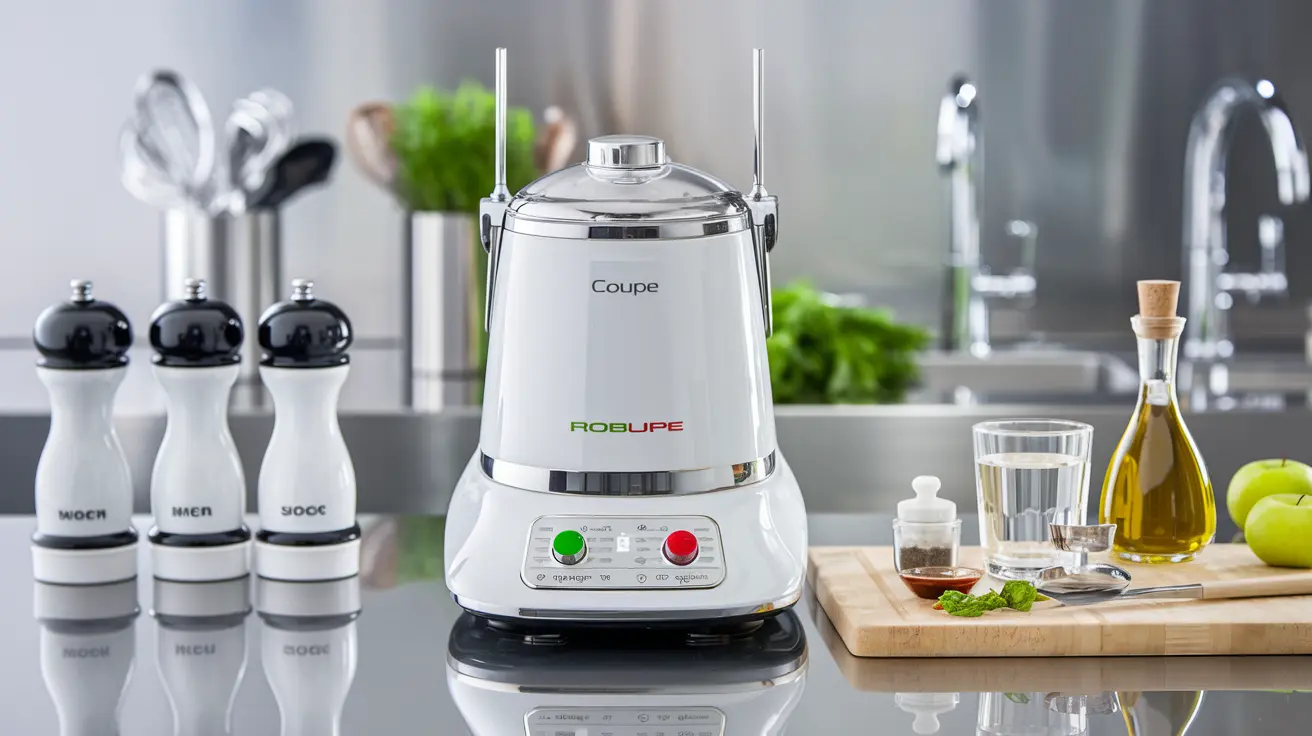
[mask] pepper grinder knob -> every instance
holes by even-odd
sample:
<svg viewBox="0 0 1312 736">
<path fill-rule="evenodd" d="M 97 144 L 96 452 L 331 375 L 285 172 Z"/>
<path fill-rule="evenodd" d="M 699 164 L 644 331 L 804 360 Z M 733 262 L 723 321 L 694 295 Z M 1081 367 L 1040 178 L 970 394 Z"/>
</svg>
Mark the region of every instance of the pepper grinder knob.
<svg viewBox="0 0 1312 736">
<path fill-rule="evenodd" d="M 1111 549 L 1117 524 L 1079 525 L 1054 524 L 1049 525 L 1052 544 L 1061 551 L 1079 554 L 1079 567 L 1087 567 L 1089 554 L 1104 552 Z"/>
</svg>

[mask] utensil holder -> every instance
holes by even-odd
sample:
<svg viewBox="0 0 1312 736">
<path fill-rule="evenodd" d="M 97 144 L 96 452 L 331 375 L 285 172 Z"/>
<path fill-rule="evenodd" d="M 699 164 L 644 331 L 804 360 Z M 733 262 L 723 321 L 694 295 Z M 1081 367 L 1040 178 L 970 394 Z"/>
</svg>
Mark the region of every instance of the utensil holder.
<svg viewBox="0 0 1312 736">
<path fill-rule="evenodd" d="M 208 293 L 215 298 L 227 299 L 228 226 L 230 218 L 223 216 L 213 216 L 198 208 L 187 206 L 164 210 L 162 221 L 162 235 L 163 247 L 161 301 L 186 299 L 184 281 L 188 278 L 205 279 Z"/>
<path fill-rule="evenodd" d="M 164 214 L 163 235 L 163 300 L 186 298 L 182 284 L 186 278 L 204 278 L 210 297 L 228 302 L 241 317 L 245 331 L 240 376 L 233 392 L 233 405 L 243 407 L 261 407 L 269 404 L 258 375 L 260 354 L 257 325 L 263 310 L 279 300 L 282 282 L 280 212 L 276 209 L 254 209 L 236 217 L 209 214 L 197 208 L 168 209 Z"/>
<path fill-rule="evenodd" d="M 475 404 L 481 397 L 483 348 L 485 336 L 482 328 L 484 279 L 476 218 L 466 213 L 412 212 L 408 221 L 403 275 L 403 340 L 405 348 L 403 392 L 405 405 L 419 411 L 438 411 L 447 407 Z"/>
</svg>

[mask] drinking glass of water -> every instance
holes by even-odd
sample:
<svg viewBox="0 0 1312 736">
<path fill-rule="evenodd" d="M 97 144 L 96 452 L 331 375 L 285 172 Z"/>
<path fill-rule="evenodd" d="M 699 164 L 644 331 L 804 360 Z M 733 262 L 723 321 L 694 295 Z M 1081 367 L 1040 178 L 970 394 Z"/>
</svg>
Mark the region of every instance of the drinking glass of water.
<svg viewBox="0 0 1312 736">
<path fill-rule="evenodd" d="M 1050 542 L 1049 523 L 1084 525 L 1088 501 L 1089 469 L 1092 426 L 1072 421 L 1040 419 L 1021 419 L 984 422 L 973 427 L 981 544 L 985 547 L 987 573 L 1005 579 L 1030 579 L 1046 567 L 1062 564 L 1068 554 L 1057 551 Z"/>
</svg>

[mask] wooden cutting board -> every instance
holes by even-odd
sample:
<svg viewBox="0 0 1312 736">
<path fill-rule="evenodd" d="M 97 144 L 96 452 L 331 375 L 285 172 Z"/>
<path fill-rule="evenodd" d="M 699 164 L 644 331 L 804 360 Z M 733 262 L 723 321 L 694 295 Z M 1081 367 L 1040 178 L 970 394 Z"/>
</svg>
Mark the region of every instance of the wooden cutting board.
<svg viewBox="0 0 1312 736">
<path fill-rule="evenodd" d="M 809 580 L 818 600 L 851 653 L 863 657 L 1112 656 L 1165 655 L 1312 654 L 1312 596 L 1230 600 L 1129 600 L 1084 607 L 1067 607 L 1052 601 L 1037 603 L 1029 614 L 1005 609 L 976 618 L 954 617 L 932 609 L 933 601 L 916 598 L 894 572 L 891 547 L 817 547 L 810 550 Z M 1216 544 L 1207 548 L 1196 561 L 1177 565 L 1123 565 L 1133 574 L 1132 588 L 1264 576 L 1312 576 L 1312 571 L 1269 567 L 1256 558 L 1246 545 Z M 982 549 L 962 548 L 960 563 L 982 568 Z"/>
</svg>

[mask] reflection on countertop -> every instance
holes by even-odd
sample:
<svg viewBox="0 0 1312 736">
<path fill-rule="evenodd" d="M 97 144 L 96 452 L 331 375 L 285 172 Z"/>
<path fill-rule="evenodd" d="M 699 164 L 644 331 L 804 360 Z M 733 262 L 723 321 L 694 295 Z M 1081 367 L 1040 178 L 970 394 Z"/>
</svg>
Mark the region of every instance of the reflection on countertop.
<svg viewBox="0 0 1312 736">
<path fill-rule="evenodd" d="M 143 545 L 139 579 L 98 595 L 85 588 L 59 599 L 35 600 L 27 553 L 31 517 L 0 517 L 0 624 L 0 674 L 7 696 L 6 726 L 14 733 L 56 733 L 59 723 L 108 725 L 116 712 L 120 733 L 165 736 L 192 725 L 233 733 L 299 733 L 374 733 L 509 734 L 523 731 L 474 730 L 505 715 L 520 728 L 531 713 L 577 730 L 579 717 L 630 719 L 653 735 L 662 733 L 657 716 L 681 715 L 713 725 L 723 718 L 726 735 L 794 733 L 1056 733 L 1123 734 L 1157 734 L 1302 733 L 1312 709 L 1312 678 L 1311 657 L 908 660 L 859 660 L 846 653 L 823 612 L 807 598 L 759 644 L 691 655 L 702 664 L 691 678 L 659 666 L 665 659 L 648 638 L 635 645 L 593 638 L 536 647 L 520 639 L 499 645 L 451 601 L 441 581 L 442 520 L 438 517 L 365 516 L 364 575 L 333 584 L 351 591 L 322 591 L 299 587 L 260 592 L 260 580 L 244 585 L 162 585 L 149 579 L 149 556 Z M 887 517 L 811 518 L 812 538 L 819 544 L 846 543 L 856 531 L 873 543 L 888 543 Z M 544 689 L 534 664 L 560 664 L 564 680 Z M 81 701 L 67 697 L 69 687 L 82 694 Z"/>
</svg>

